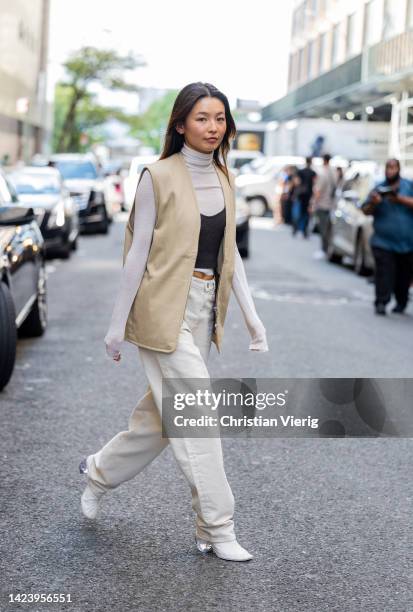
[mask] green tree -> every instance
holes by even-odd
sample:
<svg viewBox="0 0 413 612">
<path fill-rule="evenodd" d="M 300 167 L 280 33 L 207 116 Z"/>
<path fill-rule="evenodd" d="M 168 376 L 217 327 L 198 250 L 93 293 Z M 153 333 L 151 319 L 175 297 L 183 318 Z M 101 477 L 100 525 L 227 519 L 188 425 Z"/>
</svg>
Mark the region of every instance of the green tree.
<svg viewBox="0 0 413 612">
<path fill-rule="evenodd" d="M 162 97 L 154 101 L 143 114 L 129 118 L 128 122 L 131 128 L 131 134 L 141 140 L 142 144 L 153 147 L 158 152 L 160 152 L 164 134 L 166 130 L 168 120 L 172 110 L 173 105 L 179 90 L 171 90 Z"/>
<path fill-rule="evenodd" d="M 124 72 L 145 65 L 143 59 L 133 55 L 121 56 L 112 50 L 102 50 L 92 47 L 84 47 L 71 55 L 67 61 L 63 64 L 67 75 L 67 80 L 59 82 L 56 91 L 54 149 L 60 152 L 78 150 L 80 134 L 84 131 L 95 126 L 111 117 L 115 117 L 124 121 L 125 117 L 120 109 L 103 107 L 94 103 L 95 94 L 90 92 L 90 85 L 97 83 L 103 87 L 112 90 L 139 92 L 139 87 L 125 81 L 123 77 Z"/>
</svg>

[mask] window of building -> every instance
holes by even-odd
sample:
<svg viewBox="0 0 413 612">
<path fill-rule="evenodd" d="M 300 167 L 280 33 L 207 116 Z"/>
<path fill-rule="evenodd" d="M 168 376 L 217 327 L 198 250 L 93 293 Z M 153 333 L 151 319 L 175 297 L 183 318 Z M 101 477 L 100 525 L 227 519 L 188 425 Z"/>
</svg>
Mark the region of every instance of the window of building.
<svg viewBox="0 0 413 612">
<path fill-rule="evenodd" d="M 406 28 L 413 28 L 413 0 L 407 0 L 408 2 L 407 6 L 406 19 Z"/>
<path fill-rule="evenodd" d="M 319 0 L 318 5 L 318 14 L 321 18 L 322 17 L 325 15 L 326 9 L 326 0 Z"/>
<path fill-rule="evenodd" d="M 356 14 L 354 13 L 349 15 L 347 19 L 346 45 L 346 56 L 350 56 L 354 55 L 356 46 L 355 43 L 356 42 L 355 37 L 356 31 L 355 26 L 356 28 L 355 20 Z"/>
<path fill-rule="evenodd" d="M 297 80 L 298 82 L 302 80 L 302 76 L 304 60 L 304 48 L 301 48 L 298 53 L 298 59 Z"/>
<path fill-rule="evenodd" d="M 340 28 L 340 24 L 336 24 L 333 28 L 332 33 L 332 43 L 331 58 L 331 62 L 332 66 L 337 65 L 339 61 L 340 43 L 340 35 L 341 33 Z"/>
<path fill-rule="evenodd" d="M 296 33 L 299 33 L 303 28 L 303 21 L 304 7 L 304 3 L 303 3 L 299 5 L 295 11 L 295 25 Z"/>
<path fill-rule="evenodd" d="M 310 41 L 308 45 L 307 54 L 307 71 L 306 80 L 312 77 L 313 76 L 314 64 L 314 60 L 315 48 L 314 41 Z"/>
<path fill-rule="evenodd" d="M 324 33 L 319 36 L 319 45 L 318 68 L 318 72 L 321 73 L 325 70 L 326 66 L 326 51 L 327 35 L 328 34 Z"/>
<path fill-rule="evenodd" d="M 404 15 L 399 3 L 392 0 L 384 0 L 383 20 L 383 24 L 382 35 L 383 39 L 387 39 L 401 33 L 404 29 Z"/>
<path fill-rule="evenodd" d="M 311 17 L 314 18 L 317 16 L 318 10 L 319 6 L 318 8 L 319 3 L 318 0 L 310 0 L 310 5 Z"/>
<path fill-rule="evenodd" d="M 364 46 L 370 46 L 375 44 L 380 41 L 381 37 L 382 24 L 383 22 L 382 0 L 371 0 L 365 5 L 364 20 Z"/>
<path fill-rule="evenodd" d="M 289 86 L 291 87 L 295 85 L 298 80 L 299 76 L 299 68 L 298 64 L 299 58 L 299 54 L 300 53 L 296 52 L 295 53 L 290 55 L 289 74 Z"/>
</svg>

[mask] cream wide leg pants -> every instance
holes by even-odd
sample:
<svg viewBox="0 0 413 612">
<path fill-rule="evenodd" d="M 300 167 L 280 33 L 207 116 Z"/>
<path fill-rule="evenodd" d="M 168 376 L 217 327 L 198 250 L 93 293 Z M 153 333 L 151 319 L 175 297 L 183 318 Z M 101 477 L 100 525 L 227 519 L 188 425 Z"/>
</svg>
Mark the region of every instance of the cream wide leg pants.
<svg viewBox="0 0 413 612">
<path fill-rule="evenodd" d="M 162 438 L 162 378 L 210 378 L 206 365 L 209 354 L 214 321 L 215 290 L 216 286 L 215 280 L 208 281 L 192 277 L 184 318 L 180 331 L 176 351 L 169 353 L 139 348 L 139 354 L 149 382 L 149 388 L 129 417 L 128 431 L 122 431 L 109 441 L 101 450 L 87 458 L 89 482 L 91 486 L 101 490 L 112 489 L 135 476 L 160 454 L 169 443 L 178 465 L 189 483 L 192 495 L 192 507 L 196 514 L 196 535 L 213 543 L 235 540 L 233 516 L 234 512 L 234 498 L 225 474 L 220 437 L 198 438 Z"/>
</svg>

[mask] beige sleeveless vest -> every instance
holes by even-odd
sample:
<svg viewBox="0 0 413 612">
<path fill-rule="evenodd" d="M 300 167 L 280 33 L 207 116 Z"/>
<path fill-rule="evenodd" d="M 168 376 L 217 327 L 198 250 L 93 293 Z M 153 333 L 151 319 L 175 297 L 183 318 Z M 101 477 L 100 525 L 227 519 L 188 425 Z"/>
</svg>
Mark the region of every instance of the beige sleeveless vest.
<svg viewBox="0 0 413 612">
<path fill-rule="evenodd" d="M 141 347 L 168 353 L 176 349 L 178 337 L 184 314 L 197 254 L 201 219 L 191 176 L 183 156 L 180 152 L 144 167 L 150 172 L 154 188 L 156 211 L 156 218 L 152 241 L 144 274 L 128 316 L 125 331 L 125 340 Z M 218 278 L 216 294 L 215 325 L 212 340 L 220 353 L 224 324 L 232 286 L 236 240 L 235 185 L 233 176 L 230 172 L 230 185 L 222 169 L 215 165 L 224 195 L 226 211 L 226 227 L 219 251 L 217 266 Z M 123 259 L 124 264 L 133 239 L 134 204 L 130 212 L 125 232 Z"/>
</svg>

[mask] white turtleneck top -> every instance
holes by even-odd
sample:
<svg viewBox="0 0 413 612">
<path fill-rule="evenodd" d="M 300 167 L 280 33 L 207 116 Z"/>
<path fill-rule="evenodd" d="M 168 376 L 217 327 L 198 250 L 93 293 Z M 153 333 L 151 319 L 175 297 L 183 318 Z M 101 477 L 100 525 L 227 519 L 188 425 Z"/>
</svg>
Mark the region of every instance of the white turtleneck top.
<svg viewBox="0 0 413 612">
<path fill-rule="evenodd" d="M 127 318 L 144 273 L 149 252 L 156 218 L 156 207 L 152 181 L 149 171 L 144 171 L 136 191 L 135 200 L 133 239 L 123 267 L 120 285 L 113 311 L 109 330 L 105 339 L 108 353 L 112 357 L 115 352 L 119 351 L 120 343 L 123 339 Z M 219 178 L 213 163 L 213 152 L 207 153 L 196 151 L 184 143 L 181 151 L 191 176 L 200 213 L 204 215 L 214 215 L 226 206 Z M 249 287 L 242 259 L 236 246 L 232 288 L 251 336 L 250 350 L 268 351 L 265 329 L 256 311 Z M 215 270 L 200 268 L 194 268 L 212 274 Z"/>
</svg>

